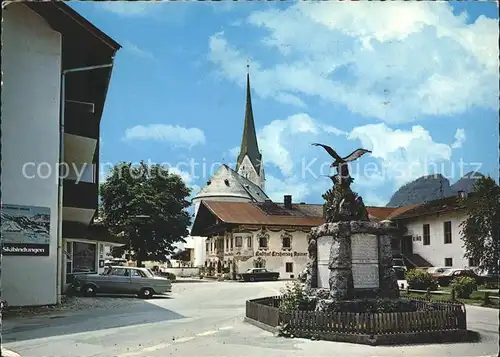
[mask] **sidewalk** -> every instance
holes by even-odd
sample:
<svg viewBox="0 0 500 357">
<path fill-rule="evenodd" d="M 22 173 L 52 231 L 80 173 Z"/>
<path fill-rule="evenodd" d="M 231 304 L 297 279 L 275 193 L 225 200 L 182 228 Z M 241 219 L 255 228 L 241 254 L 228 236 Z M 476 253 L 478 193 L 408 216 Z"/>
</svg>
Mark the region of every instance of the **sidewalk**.
<svg viewBox="0 0 500 357">
<path fill-rule="evenodd" d="M 17 353 L 13 351 L 3 348 L 1 348 L 1 356 L 4 357 L 19 357 L 21 356 Z"/>
</svg>

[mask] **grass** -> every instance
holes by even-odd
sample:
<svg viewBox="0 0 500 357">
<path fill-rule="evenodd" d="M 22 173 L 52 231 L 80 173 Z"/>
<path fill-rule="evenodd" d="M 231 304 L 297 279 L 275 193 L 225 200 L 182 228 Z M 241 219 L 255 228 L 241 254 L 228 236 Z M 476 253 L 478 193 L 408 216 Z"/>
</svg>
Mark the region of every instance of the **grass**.
<svg viewBox="0 0 500 357">
<path fill-rule="evenodd" d="M 452 290 L 450 286 L 446 287 L 439 287 L 438 291 L 443 291 L 447 292 L 451 294 L 451 290 Z M 498 289 L 495 289 L 495 291 L 490 291 L 489 294 L 491 296 L 499 296 L 499 292 Z M 474 293 L 480 294 L 482 297 L 484 293 L 485 292 L 477 291 L 473 293 L 474 296 Z M 489 289 L 483 286 L 479 286 L 478 289 L 479 290 Z M 492 290 L 491 288 L 488 290 Z"/>
<path fill-rule="evenodd" d="M 466 304 L 481 306 L 499 309 L 499 299 L 490 299 L 488 304 L 484 306 L 484 292 L 476 291 L 472 293 L 470 298 L 466 299 L 455 299 Z M 451 294 L 430 294 L 431 301 L 451 301 Z M 403 296 L 420 298 L 424 298 L 426 294 L 424 293 L 418 293 L 412 292 L 408 294 L 405 292 L 401 292 L 402 297 Z M 495 295 L 498 296 L 498 293 Z"/>
</svg>

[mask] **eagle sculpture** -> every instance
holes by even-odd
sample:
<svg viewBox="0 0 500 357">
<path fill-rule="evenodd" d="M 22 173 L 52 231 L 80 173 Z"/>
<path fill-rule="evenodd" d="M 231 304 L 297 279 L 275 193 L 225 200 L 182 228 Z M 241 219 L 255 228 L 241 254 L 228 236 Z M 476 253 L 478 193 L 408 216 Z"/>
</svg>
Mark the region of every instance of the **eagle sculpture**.
<svg viewBox="0 0 500 357">
<path fill-rule="evenodd" d="M 312 146 L 321 146 L 335 161 L 329 167 L 335 167 L 341 177 L 345 178 L 349 177 L 349 173 L 347 163 L 355 160 L 367 153 L 371 153 L 371 151 L 361 148 L 354 151 L 347 156 L 343 158 L 334 150 L 329 146 L 323 144 L 317 143 L 313 143 Z"/>
</svg>

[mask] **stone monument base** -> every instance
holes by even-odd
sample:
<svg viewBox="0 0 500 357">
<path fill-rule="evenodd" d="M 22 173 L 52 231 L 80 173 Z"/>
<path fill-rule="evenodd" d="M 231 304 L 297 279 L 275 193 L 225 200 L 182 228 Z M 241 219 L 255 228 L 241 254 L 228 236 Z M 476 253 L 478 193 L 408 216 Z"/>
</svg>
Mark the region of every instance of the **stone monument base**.
<svg viewBox="0 0 500 357">
<path fill-rule="evenodd" d="M 334 223 L 326 223 L 311 230 L 309 238 L 309 257 L 308 270 L 305 276 L 305 286 L 307 294 L 316 299 L 328 300 L 317 305 L 322 306 L 330 301 L 347 300 L 363 298 L 399 298 L 399 290 L 396 276 L 392 264 L 391 236 L 396 228 L 392 227 L 388 222 L 350 221 L 343 221 Z"/>
</svg>

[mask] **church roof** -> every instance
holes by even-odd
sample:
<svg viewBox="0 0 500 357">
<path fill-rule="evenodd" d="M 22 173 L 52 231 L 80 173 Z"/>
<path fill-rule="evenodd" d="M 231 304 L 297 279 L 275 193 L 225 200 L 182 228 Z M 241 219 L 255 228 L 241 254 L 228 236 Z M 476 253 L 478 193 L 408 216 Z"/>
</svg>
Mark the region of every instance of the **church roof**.
<svg viewBox="0 0 500 357">
<path fill-rule="evenodd" d="M 239 174 L 227 165 L 223 164 L 218 169 L 207 183 L 207 184 L 193 199 L 206 199 L 222 197 L 233 197 L 242 198 L 257 202 L 263 202 L 270 199 L 260 187 Z"/>
<path fill-rule="evenodd" d="M 253 110 L 251 100 L 251 93 L 250 84 L 249 73 L 247 73 L 247 80 L 246 103 L 244 127 L 243 135 L 239 154 L 237 160 L 236 170 L 238 170 L 246 154 L 247 155 L 255 168 L 257 173 L 261 172 L 260 171 L 261 162 L 262 158 L 258 145 L 253 114 Z"/>
</svg>

